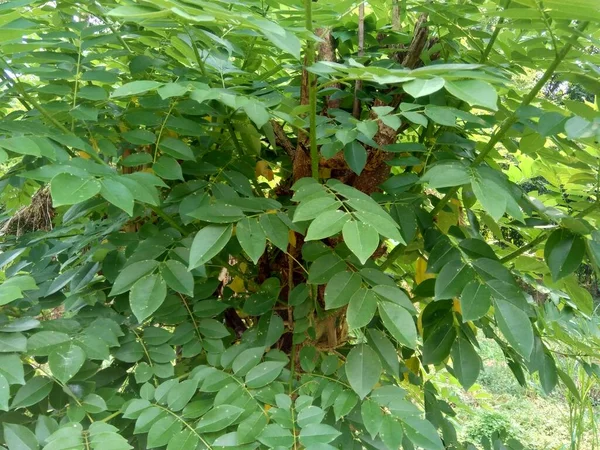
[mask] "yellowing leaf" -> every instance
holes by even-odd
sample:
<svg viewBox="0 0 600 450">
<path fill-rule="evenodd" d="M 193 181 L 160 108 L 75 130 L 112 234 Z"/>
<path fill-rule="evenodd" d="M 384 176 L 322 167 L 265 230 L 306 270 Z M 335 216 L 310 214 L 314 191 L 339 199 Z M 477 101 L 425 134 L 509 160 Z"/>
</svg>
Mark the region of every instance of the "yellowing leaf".
<svg viewBox="0 0 600 450">
<path fill-rule="evenodd" d="M 418 376 L 420 371 L 420 362 L 418 358 L 414 356 L 405 361 L 405 363 L 406 367 L 412 372 L 416 375 Z"/>
<path fill-rule="evenodd" d="M 272 181 L 274 177 L 273 172 L 269 166 L 268 162 L 264 160 L 261 160 L 256 163 L 255 169 L 255 173 L 256 177 L 262 176 L 268 180 L 268 181 Z"/>
<path fill-rule="evenodd" d="M 91 158 L 90 155 L 83 151 L 79 151 L 77 152 L 79 156 L 80 157 L 84 159 L 89 159 Z"/>
<path fill-rule="evenodd" d="M 295 233 L 293 230 L 289 230 L 288 233 L 288 238 L 289 242 L 292 247 L 296 247 L 296 238 Z"/>
<path fill-rule="evenodd" d="M 456 199 L 452 199 L 448 205 L 451 209 L 450 213 L 444 210 L 439 213 L 437 217 L 437 223 L 439 228 L 442 232 L 446 234 L 451 226 L 458 224 L 459 216 L 459 208 L 460 202 Z"/>
<path fill-rule="evenodd" d="M 322 179 L 327 179 L 331 178 L 331 169 L 329 168 L 320 168 L 319 171 L 319 177 Z"/>
<path fill-rule="evenodd" d="M 453 311 L 462 314 L 461 304 L 459 300 L 460 299 L 454 298 L 453 301 Z"/>
<path fill-rule="evenodd" d="M 241 293 L 245 292 L 245 289 L 244 280 L 238 276 L 235 276 L 232 281 L 228 286 L 230 289 L 236 293 Z"/>
<path fill-rule="evenodd" d="M 420 257 L 416 260 L 415 276 L 415 280 L 417 284 L 419 284 L 426 280 L 434 277 L 433 274 L 426 273 L 427 266 L 427 262 L 424 258 Z"/>
</svg>

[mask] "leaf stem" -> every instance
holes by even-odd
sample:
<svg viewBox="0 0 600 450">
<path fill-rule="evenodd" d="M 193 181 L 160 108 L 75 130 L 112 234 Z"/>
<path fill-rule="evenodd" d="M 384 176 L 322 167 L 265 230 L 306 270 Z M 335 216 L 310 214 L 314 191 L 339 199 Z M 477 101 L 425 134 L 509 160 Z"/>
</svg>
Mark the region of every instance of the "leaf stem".
<svg viewBox="0 0 600 450">
<path fill-rule="evenodd" d="M 151 210 L 156 214 L 168 223 L 183 235 L 185 235 L 186 234 L 186 230 L 178 224 L 160 208 L 158 206 L 150 205 L 149 206 Z"/>
<path fill-rule="evenodd" d="M 493 33 L 480 59 L 480 63 L 482 64 L 486 62 L 488 58 L 502 28 L 500 25 L 505 21 L 504 17 L 501 17 L 496 25 Z M 505 10 L 510 6 L 511 0 L 508 0 L 504 8 Z"/>
</svg>

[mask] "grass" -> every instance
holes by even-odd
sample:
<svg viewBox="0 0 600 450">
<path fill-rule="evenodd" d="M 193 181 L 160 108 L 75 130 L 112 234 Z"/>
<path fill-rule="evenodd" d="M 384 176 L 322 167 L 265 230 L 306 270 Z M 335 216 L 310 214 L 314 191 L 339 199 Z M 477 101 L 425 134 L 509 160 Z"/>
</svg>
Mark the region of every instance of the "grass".
<svg viewBox="0 0 600 450">
<path fill-rule="evenodd" d="M 454 394 L 461 398 L 458 403 L 456 422 L 459 426 L 459 435 L 462 440 L 478 441 L 484 436 L 497 432 L 506 438 L 516 438 L 526 449 L 537 450 L 570 450 L 569 421 L 569 409 L 564 390 L 560 384 L 551 395 L 545 395 L 534 378 L 528 377 L 526 386 L 519 385 L 506 363 L 500 349 L 494 341 L 486 339 L 481 340 L 483 367 L 477 384 L 468 393 L 457 389 Z M 593 444 L 593 432 L 588 425 L 580 449 L 591 450 L 595 448 Z M 600 408 L 596 406 L 596 415 L 600 417 Z"/>
</svg>

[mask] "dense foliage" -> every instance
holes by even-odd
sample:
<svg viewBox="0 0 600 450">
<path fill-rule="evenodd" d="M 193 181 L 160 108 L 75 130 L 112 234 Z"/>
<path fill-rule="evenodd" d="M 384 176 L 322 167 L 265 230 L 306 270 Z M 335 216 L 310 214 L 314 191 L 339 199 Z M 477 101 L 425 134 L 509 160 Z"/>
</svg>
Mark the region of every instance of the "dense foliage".
<svg viewBox="0 0 600 450">
<path fill-rule="evenodd" d="M 258 448 L 329 449 L 468 448 L 456 435 L 455 407 L 435 375 L 443 373 L 470 389 L 481 371 L 478 336 L 496 340 L 517 380 L 534 373 L 546 393 L 562 382 L 575 402 L 580 396 L 575 380 L 556 364 L 556 353 L 568 356 L 591 377 L 599 376 L 600 333 L 590 290 L 579 281 L 599 270 L 600 102 L 599 10 L 596 0 L 453 0 L 442 1 L 250 0 L 53 1 L 11 0 L 0 4 L 0 139 L 2 230 L 0 269 L 0 398 L 3 446 L 14 449 L 254 449 Z"/>
</svg>

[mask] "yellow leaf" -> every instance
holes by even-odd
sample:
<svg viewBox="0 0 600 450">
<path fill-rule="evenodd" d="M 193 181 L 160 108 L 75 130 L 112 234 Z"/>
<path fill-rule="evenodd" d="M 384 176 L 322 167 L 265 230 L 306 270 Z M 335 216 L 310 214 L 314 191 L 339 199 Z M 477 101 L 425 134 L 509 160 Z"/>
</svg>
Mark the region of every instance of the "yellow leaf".
<svg viewBox="0 0 600 450">
<path fill-rule="evenodd" d="M 426 273 L 427 266 L 427 262 L 424 258 L 420 257 L 416 260 L 415 276 L 415 280 L 418 285 L 427 279 L 434 278 L 434 274 Z"/>
<path fill-rule="evenodd" d="M 462 314 L 461 304 L 459 300 L 460 299 L 454 298 L 453 301 L 453 311 Z"/>
<path fill-rule="evenodd" d="M 296 246 L 296 238 L 295 233 L 293 230 L 289 230 L 288 233 L 288 239 L 291 246 L 295 248 Z"/>
<path fill-rule="evenodd" d="M 449 212 L 443 210 L 438 213 L 437 220 L 437 224 L 439 228 L 443 233 L 447 233 L 450 227 L 454 225 L 458 225 L 459 217 L 459 207 L 460 203 L 457 199 L 453 199 L 448 203 L 448 207 L 452 210 Z"/>
<path fill-rule="evenodd" d="M 124 122 L 119 122 L 118 126 L 121 133 L 128 131 L 128 128 Z"/>
<path fill-rule="evenodd" d="M 82 158 L 85 159 L 89 159 L 91 158 L 90 155 L 83 151 L 78 151 L 78 155 Z"/>
<path fill-rule="evenodd" d="M 272 181 L 274 179 L 274 175 L 273 172 L 269 166 L 268 162 L 264 160 L 261 160 L 256 163 L 255 169 L 255 173 L 256 177 L 262 176 L 268 180 L 268 181 Z"/>
<path fill-rule="evenodd" d="M 228 286 L 230 289 L 236 293 L 241 293 L 245 292 L 246 288 L 245 290 L 244 280 L 238 276 L 235 276 L 232 281 Z"/>
<path fill-rule="evenodd" d="M 323 179 L 327 179 L 331 178 L 331 169 L 329 168 L 320 168 L 319 171 L 319 177 Z"/>
<path fill-rule="evenodd" d="M 418 358 L 414 356 L 405 361 L 405 363 L 406 367 L 412 372 L 416 375 L 418 376 L 420 372 L 420 362 Z"/>
<path fill-rule="evenodd" d="M 247 264 L 245 262 L 241 262 L 239 265 L 239 269 L 241 273 L 246 273 L 247 268 Z"/>
</svg>

